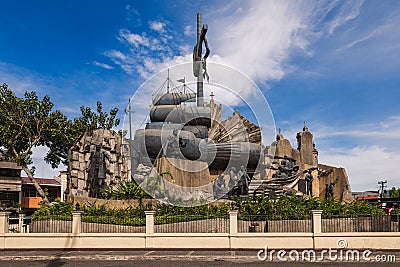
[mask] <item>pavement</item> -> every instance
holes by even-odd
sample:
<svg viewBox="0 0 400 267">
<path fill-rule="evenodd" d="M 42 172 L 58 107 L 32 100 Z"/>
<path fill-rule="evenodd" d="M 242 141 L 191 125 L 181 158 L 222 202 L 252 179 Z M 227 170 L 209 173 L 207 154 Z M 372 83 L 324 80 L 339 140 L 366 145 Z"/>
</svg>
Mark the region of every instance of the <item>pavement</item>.
<svg viewBox="0 0 400 267">
<path fill-rule="evenodd" d="M 256 265 L 260 264 L 264 265 L 273 263 L 280 264 L 297 263 L 309 266 L 323 262 L 327 263 L 344 265 L 346 263 L 354 264 L 356 262 L 350 259 L 346 260 L 344 255 L 342 260 L 338 259 L 335 260 L 329 259 L 326 254 L 323 260 L 318 259 L 318 255 L 316 261 L 302 260 L 297 261 L 289 258 L 290 251 L 286 251 L 285 261 L 280 260 L 277 255 L 278 251 L 276 251 L 272 258 L 267 257 L 264 261 L 257 258 L 258 250 L 125 250 L 67 250 L 63 251 L 57 250 L 4 250 L 0 252 L 0 266 L 12 266 L 3 264 L 9 263 L 22 262 L 84 262 L 108 262 L 109 266 L 115 266 L 114 264 L 110 265 L 111 261 L 114 263 L 123 261 L 127 262 L 129 261 L 147 263 L 147 265 L 151 262 L 180 262 L 180 265 L 184 267 L 186 262 L 192 262 L 191 267 L 195 261 L 195 266 L 201 265 L 200 262 L 215 266 L 214 263 L 229 263 L 233 265 L 238 264 L 244 266 Z M 357 263 L 363 262 L 372 266 L 381 265 L 390 266 L 394 265 L 399 266 L 400 260 L 400 250 L 398 251 L 372 251 L 368 261 L 362 259 L 360 251 L 360 259 Z M 298 250 L 301 256 L 302 250 Z M 70 266 L 81 266 L 79 265 L 67 265 Z M 376 256 L 380 256 L 378 261 Z M 137 264 L 133 266 L 143 266 Z M 53 266 L 51 265 L 42 265 L 45 266 Z M 32 266 L 36 265 L 28 264 Z"/>
<path fill-rule="evenodd" d="M 107 251 L 101 250 L 70 250 L 66 251 L 48 250 L 3 250 L 0 255 L 0 261 L 19 260 L 103 260 L 101 261 L 109 260 L 171 260 L 194 261 L 192 260 L 207 261 L 234 260 L 243 261 L 257 261 L 257 251 L 237 251 L 215 250 L 211 251 L 199 250 L 129 250 L 125 251 L 121 250 L 111 250 Z"/>
</svg>

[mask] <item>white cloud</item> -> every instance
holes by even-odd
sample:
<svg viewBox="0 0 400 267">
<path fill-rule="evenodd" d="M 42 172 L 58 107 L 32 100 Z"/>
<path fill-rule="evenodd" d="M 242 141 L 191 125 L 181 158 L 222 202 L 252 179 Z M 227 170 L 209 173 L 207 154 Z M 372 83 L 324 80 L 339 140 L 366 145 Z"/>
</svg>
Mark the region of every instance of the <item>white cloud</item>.
<svg viewBox="0 0 400 267">
<path fill-rule="evenodd" d="M 224 17 L 215 19 L 215 21 L 210 22 L 209 31 L 209 39 L 213 40 L 211 48 L 217 53 L 221 61 L 236 68 L 243 71 L 252 78 L 262 81 L 274 79 L 281 79 L 285 74 L 285 69 L 284 64 L 287 59 L 292 48 L 296 47 L 299 48 L 306 46 L 306 42 L 299 33 L 305 28 L 304 21 L 307 14 L 297 7 L 294 2 L 273 1 L 252 1 L 251 6 L 239 14 L 235 13 Z"/>
<path fill-rule="evenodd" d="M 27 91 L 32 91 L 41 92 L 42 89 L 48 85 L 48 80 L 41 75 L 32 72 L 26 69 L 7 63 L 0 62 L 0 84 L 6 83 L 9 87 L 14 92 L 19 96 L 20 96 Z"/>
<path fill-rule="evenodd" d="M 193 46 L 187 45 L 183 45 L 179 47 L 181 52 L 181 54 L 186 55 L 187 55 L 191 53 L 193 48 L 191 47 Z"/>
<path fill-rule="evenodd" d="M 336 149 L 332 149 L 324 151 L 320 151 L 319 161 L 331 165 L 345 167 L 348 175 L 352 190 L 355 191 L 372 190 L 377 189 L 379 180 L 388 180 L 388 186 L 393 187 L 391 186 L 400 187 L 400 169 L 398 168 L 400 161 L 400 155 L 396 152 L 389 152 L 384 147 L 376 146 L 372 146 L 370 147 L 356 147 L 350 150 L 342 148 Z"/>
<path fill-rule="evenodd" d="M 341 6 L 339 11 L 335 18 L 328 24 L 328 32 L 331 36 L 332 35 L 336 28 L 354 19 L 360 14 L 360 10 L 364 2 L 364 0 L 358 0 L 356 1 L 344 1 L 344 4 Z"/>
<path fill-rule="evenodd" d="M 123 41 L 127 41 L 130 44 L 136 47 L 140 46 L 149 46 L 149 39 L 147 38 L 145 33 L 140 34 L 142 35 L 132 33 L 127 29 L 121 29 L 119 32 L 119 40 Z"/>
<path fill-rule="evenodd" d="M 63 106 L 59 108 L 59 110 L 65 113 L 72 114 L 80 114 L 80 112 L 79 108 L 75 107 L 71 107 Z"/>
<path fill-rule="evenodd" d="M 34 177 L 41 178 L 51 178 L 59 175 L 59 171 L 68 169 L 67 168 L 67 167 L 62 164 L 61 164 L 55 169 L 51 168 L 51 165 L 47 164 L 44 160 L 44 158 L 48 152 L 48 148 L 44 146 L 37 146 L 39 147 L 34 147 L 32 150 L 33 154 L 32 155 L 33 164 L 28 167 L 31 167 L 32 165 L 36 168 Z M 26 173 L 25 176 L 27 176 Z"/>
<path fill-rule="evenodd" d="M 184 27 L 184 35 L 187 36 L 192 36 L 194 33 L 194 31 L 191 25 L 188 25 Z"/>
<path fill-rule="evenodd" d="M 113 59 L 125 60 L 127 57 L 121 52 L 117 50 L 109 50 L 111 51 L 107 51 L 106 50 L 105 55 Z"/>
<path fill-rule="evenodd" d="M 359 142 L 384 145 L 390 142 L 395 143 L 400 145 L 400 116 L 395 115 L 378 122 L 373 122 L 366 124 L 357 124 L 349 126 L 334 127 L 325 125 L 318 125 L 315 134 L 319 139 L 323 139 L 342 138 L 352 139 L 353 143 L 358 141 Z"/>
<path fill-rule="evenodd" d="M 105 63 L 97 62 L 99 61 L 95 61 L 92 63 L 96 66 L 106 69 L 112 69 L 115 68 Z"/>
<path fill-rule="evenodd" d="M 245 3 L 241 2 L 233 2 L 211 12 L 213 16 L 207 13 L 203 14 L 203 22 L 209 24 L 208 38 L 211 50 L 210 60 L 228 65 L 246 73 L 249 77 L 260 82 L 282 79 L 286 74 L 294 71 L 296 67 L 291 65 L 290 56 L 298 51 L 308 56 L 312 56 L 314 52 L 309 50 L 310 44 L 322 36 L 332 34 L 336 28 L 355 19 L 359 14 L 363 1 L 342 2 L 334 1 L 309 2 L 301 1 L 250 1 Z M 169 65 L 176 63 L 176 59 L 182 57 L 187 58 L 191 51 L 186 48 L 195 44 L 177 45 L 176 41 L 170 42 L 171 38 L 176 40 L 178 35 L 168 30 L 164 22 L 150 21 L 149 25 L 152 30 L 157 31 L 158 36 L 150 36 L 145 33 L 137 34 L 125 29 L 120 31 L 119 37 L 121 41 L 126 41 L 131 45 L 129 53 L 126 53 L 126 59 L 121 59 L 121 67 L 129 73 L 135 68 L 141 76 L 145 78 Z M 194 32 L 194 25 L 186 25 L 184 29 L 184 36 L 192 36 Z M 147 51 L 139 51 L 140 46 L 147 47 Z"/>
<path fill-rule="evenodd" d="M 149 22 L 149 24 L 151 29 L 156 31 L 159 32 L 163 32 L 166 25 L 164 22 L 158 21 L 153 21 Z"/>
</svg>

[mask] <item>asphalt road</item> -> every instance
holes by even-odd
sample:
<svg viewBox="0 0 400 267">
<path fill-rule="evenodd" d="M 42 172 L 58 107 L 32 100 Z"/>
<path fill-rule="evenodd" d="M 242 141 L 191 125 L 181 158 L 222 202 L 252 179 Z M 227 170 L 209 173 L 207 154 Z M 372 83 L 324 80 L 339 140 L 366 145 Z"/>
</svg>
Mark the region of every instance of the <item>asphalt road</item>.
<svg viewBox="0 0 400 267">
<path fill-rule="evenodd" d="M 197 267 L 208 266 L 291 266 L 370 266 L 378 267 L 381 266 L 400 266 L 400 252 L 380 251 L 375 251 L 374 254 L 387 255 L 392 254 L 396 256 L 396 262 L 387 263 L 377 262 L 333 262 L 326 260 L 323 262 L 279 262 L 276 258 L 272 261 L 260 261 L 257 257 L 257 251 L 195 251 L 166 251 L 162 250 L 154 251 L 83 251 L 47 251 L 43 250 L 37 251 L 32 250 L 16 251 L 6 251 L 0 251 L 0 267 L 4 266 L 11 267 L 17 266 L 40 267 L 78 267 L 83 266 L 95 267 L 118 266 L 142 266 L 147 267 L 154 266 L 158 267 L 169 266 Z"/>
<path fill-rule="evenodd" d="M 89 266 L 98 267 L 117 267 L 121 266 L 138 267 L 157 267 L 172 266 L 193 267 L 233 266 L 243 266 L 247 267 L 269 266 L 275 266 L 279 267 L 288 266 L 314 267 L 321 266 L 327 267 L 328 266 L 334 267 L 343 266 L 373 266 L 377 267 L 376 263 L 310 263 L 304 262 L 298 263 L 268 262 L 243 262 L 221 261 L 189 261 L 157 260 L 107 260 L 103 261 L 93 260 L 54 260 L 50 261 L 0 261 L 0 266 L 15 267 L 19 266 L 40 267 L 85 267 Z M 380 266 L 398 266 L 398 263 L 384 263 L 377 265 Z"/>
</svg>

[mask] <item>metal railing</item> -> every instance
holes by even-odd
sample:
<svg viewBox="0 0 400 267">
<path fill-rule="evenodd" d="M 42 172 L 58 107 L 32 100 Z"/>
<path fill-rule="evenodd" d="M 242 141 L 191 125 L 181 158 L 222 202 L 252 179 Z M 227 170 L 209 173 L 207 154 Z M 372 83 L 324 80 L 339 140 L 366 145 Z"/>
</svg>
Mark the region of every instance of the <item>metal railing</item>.
<svg viewBox="0 0 400 267">
<path fill-rule="evenodd" d="M 331 215 L 323 214 L 321 221 L 321 229 L 323 233 L 336 232 L 400 232 L 400 214 L 390 215 L 383 214 L 377 215 Z M 229 215 L 172 215 L 154 216 L 154 233 L 229 233 L 230 222 Z M 265 232 L 276 233 L 291 233 L 295 232 L 304 233 L 312 233 L 312 224 L 311 215 L 252 215 L 238 214 L 237 227 L 239 233 Z M 82 214 L 81 221 L 81 233 L 146 233 L 146 218 L 144 215 L 128 216 L 95 216 Z M 8 229 L 9 233 L 72 233 L 72 215 L 52 215 L 27 217 L 13 215 L 8 218 Z"/>
<path fill-rule="evenodd" d="M 238 233 L 259 232 L 270 232 L 274 233 L 295 232 L 305 232 L 310 233 L 312 230 L 312 224 L 311 215 L 243 215 L 239 214 L 238 219 Z"/>
<path fill-rule="evenodd" d="M 163 216 L 155 216 L 155 224 L 154 229 L 155 233 L 229 233 L 229 215 L 223 216 L 201 215 L 165 215 Z"/>
<path fill-rule="evenodd" d="M 72 215 L 47 215 L 45 216 L 32 216 L 31 222 L 28 224 L 29 230 L 28 232 L 33 233 L 72 233 Z"/>
<path fill-rule="evenodd" d="M 22 226 L 22 223 L 20 221 L 20 217 L 17 215 L 12 215 L 8 217 L 9 226 L 8 224 L 9 233 L 17 233 L 26 232 Z"/>
<path fill-rule="evenodd" d="M 145 226 L 146 222 L 144 216 L 140 216 L 130 217 L 126 216 L 122 217 L 110 216 L 91 216 L 83 215 L 81 222 L 81 232 L 84 233 L 145 233 Z"/>
<path fill-rule="evenodd" d="M 381 214 L 376 215 L 322 215 L 322 220 L 321 224 L 322 232 L 328 233 L 329 232 L 400 232 L 400 227 L 399 222 L 400 216 L 399 214 L 393 215 Z"/>
</svg>

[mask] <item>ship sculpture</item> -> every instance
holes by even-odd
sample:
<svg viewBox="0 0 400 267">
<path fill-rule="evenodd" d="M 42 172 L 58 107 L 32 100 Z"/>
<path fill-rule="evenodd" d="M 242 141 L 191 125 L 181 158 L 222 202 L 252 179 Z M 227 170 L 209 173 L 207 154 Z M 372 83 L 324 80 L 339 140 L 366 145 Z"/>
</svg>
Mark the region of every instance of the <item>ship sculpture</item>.
<svg viewBox="0 0 400 267">
<path fill-rule="evenodd" d="M 162 175 L 165 181 L 158 181 L 162 189 L 156 190 L 157 198 L 161 197 L 170 200 L 174 197 L 173 188 L 164 189 L 165 182 L 182 187 L 182 191 L 196 189 L 204 199 L 217 197 L 215 191 L 221 189 L 225 197 L 231 188 L 226 186 L 230 181 L 225 181 L 225 189 L 220 177 L 222 189 L 216 186 L 214 181 L 221 175 L 235 168 L 239 173 L 242 168 L 243 175 L 247 176 L 247 185 L 238 194 L 246 192 L 251 177 L 258 171 L 263 158 L 264 149 L 261 143 L 261 129 L 241 116 L 239 112 L 235 112 L 232 117 L 224 121 L 221 120 L 222 106 L 215 103 L 213 98 L 208 102 L 204 102 L 203 84 L 205 80 L 209 80 L 206 61 L 210 53 L 206 35 L 208 28 L 206 24 L 202 24 L 201 13 L 197 14 L 197 42 L 193 50 L 193 74 L 197 80 L 197 89 L 194 93 L 184 84 L 181 90 L 175 86 L 170 86 L 169 71 L 166 83 L 166 91 L 157 93 L 152 96 L 152 104 L 150 108 L 150 121 L 145 128 L 136 131 L 133 142 L 132 170 L 143 170 L 143 166 L 153 166 L 152 171 L 147 177 L 139 174 L 133 177 L 146 189 L 151 190 L 148 185 L 155 182 L 148 180 Z M 230 183 L 232 187 L 240 183 L 240 177 L 234 177 L 238 182 Z M 180 191 L 174 195 L 185 194 Z M 164 192 L 169 190 L 169 196 Z M 205 46 L 205 53 L 201 54 Z M 192 198 L 194 192 L 190 192 Z"/>
<path fill-rule="evenodd" d="M 318 152 L 315 147 L 312 134 L 304 122 L 303 130 L 297 134 L 297 148 L 293 148 L 288 139 L 284 138 L 280 130 L 274 142 L 267 147 L 262 144 L 261 128 L 246 118 L 237 109 L 229 118 L 222 120 L 222 105 L 211 91 L 210 100 L 205 102 L 203 86 L 207 86 L 212 92 L 215 84 L 209 82 L 210 78 L 207 67 L 207 59 L 211 53 L 206 36 L 209 27 L 202 23 L 200 12 L 197 16 L 197 41 L 193 49 L 193 61 L 192 68 L 196 87 L 193 91 L 185 82 L 185 78 L 177 80 L 182 83 L 178 87 L 171 81 L 169 70 L 166 80 L 152 96 L 148 122 L 144 128 L 139 127 L 132 140 L 130 116 L 129 146 L 125 146 L 121 137 L 115 133 L 99 129 L 85 133 L 71 150 L 70 165 L 70 176 L 68 180 L 69 195 L 80 196 L 99 197 L 102 190 L 110 186 L 114 188 L 131 178 L 137 183 L 150 195 L 158 200 L 176 205 L 191 206 L 204 204 L 217 199 L 241 197 L 246 198 L 252 195 L 262 194 L 271 197 L 284 194 L 294 194 L 317 196 L 321 199 L 332 197 L 346 200 L 352 196 L 345 169 L 318 163 Z M 210 71 L 212 77 L 214 69 L 211 64 Z M 268 123 L 262 126 L 273 128 Z M 130 105 L 127 111 L 131 112 Z"/>
<path fill-rule="evenodd" d="M 262 144 L 261 128 L 242 116 L 239 111 L 235 111 L 228 119 L 222 121 L 222 105 L 215 103 L 212 92 L 210 102 L 204 101 L 204 80 L 209 81 L 206 61 L 210 53 L 206 35 L 208 28 L 206 24 L 202 24 L 200 12 L 197 17 L 197 42 L 193 50 L 193 74 L 196 79 L 196 92 L 192 91 L 185 83 L 183 78 L 183 87 L 175 86 L 171 81 L 169 75 L 164 83 L 152 97 L 152 103 L 149 116 L 150 122 L 146 124 L 145 129 L 140 129 L 135 132 L 132 148 L 132 167 L 134 180 L 155 198 L 174 204 L 193 201 L 193 204 L 223 198 L 246 197 L 250 194 L 267 194 L 271 195 L 297 192 L 298 181 L 306 176 L 307 171 L 301 170 L 294 159 L 275 156 L 273 145 L 266 147 Z M 206 51 L 202 55 L 203 45 Z"/>
</svg>

